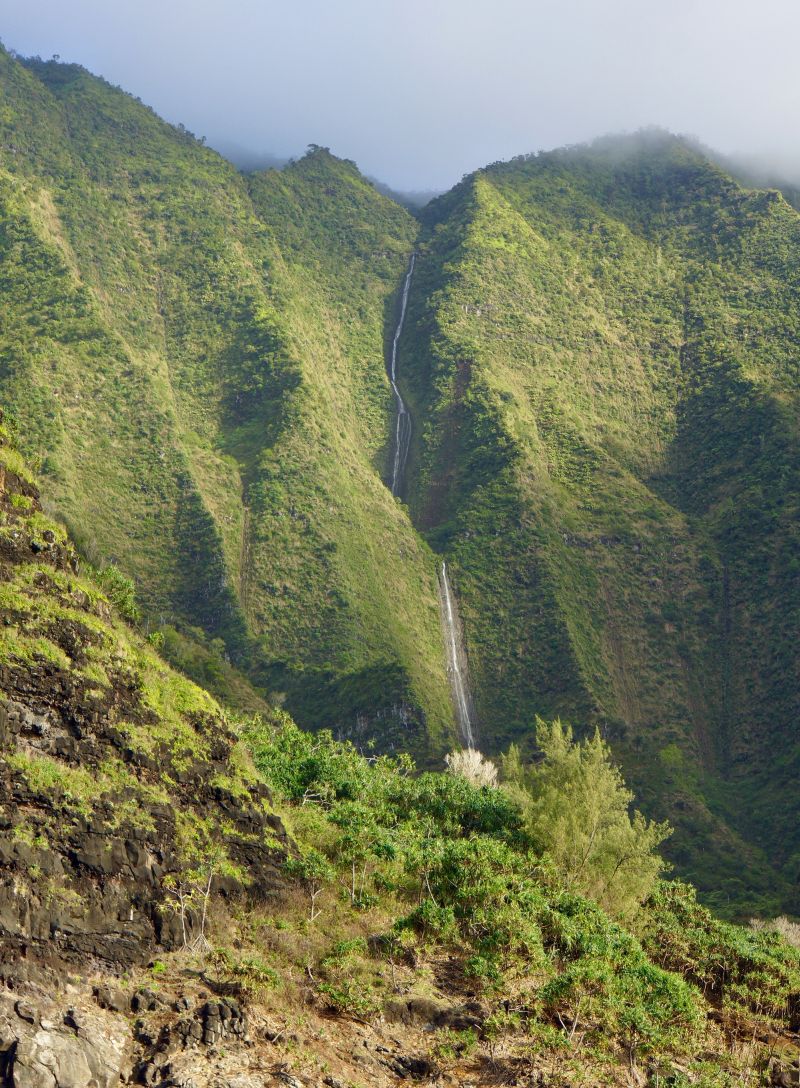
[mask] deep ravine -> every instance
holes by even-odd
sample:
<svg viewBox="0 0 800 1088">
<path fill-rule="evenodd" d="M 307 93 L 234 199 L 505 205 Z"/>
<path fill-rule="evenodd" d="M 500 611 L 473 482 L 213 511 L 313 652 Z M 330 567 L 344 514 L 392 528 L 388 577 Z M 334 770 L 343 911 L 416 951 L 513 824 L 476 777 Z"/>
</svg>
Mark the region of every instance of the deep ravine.
<svg viewBox="0 0 800 1088">
<path fill-rule="evenodd" d="M 416 259 L 416 255 L 412 254 L 403 287 L 399 319 L 393 337 L 390 356 L 389 377 L 396 401 L 397 409 L 391 483 L 391 493 L 396 496 L 400 493 L 407 458 L 411 434 L 411 417 L 397 384 L 397 360 L 398 344 L 403 328 L 407 309 L 408 299 Z"/>
<path fill-rule="evenodd" d="M 448 575 L 446 563 L 443 559 L 439 572 L 440 604 L 446 651 L 448 675 L 460 740 L 464 747 L 472 749 L 475 745 L 473 704 L 469 688 L 466 651 L 455 599 Z M 389 378 L 395 397 L 397 409 L 392 464 L 391 493 L 397 497 L 401 489 L 408 455 L 412 425 L 411 415 L 399 390 L 397 382 L 397 365 L 398 347 L 405 320 L 416 259 L 416 254 L 412 254 L 403 285 L 399 318 L 392 339 L 389 369 Z"/>
</svg>

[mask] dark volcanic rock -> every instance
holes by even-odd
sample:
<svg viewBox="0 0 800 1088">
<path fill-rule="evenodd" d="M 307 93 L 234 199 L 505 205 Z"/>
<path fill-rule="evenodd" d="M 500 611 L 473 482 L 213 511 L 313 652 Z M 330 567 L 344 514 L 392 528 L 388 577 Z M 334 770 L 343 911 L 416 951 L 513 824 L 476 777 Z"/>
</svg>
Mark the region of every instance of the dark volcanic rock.
<svg viewBox="0 0 800 1088">
<path fill-rule="evenodd" d="M 0 978 L 22 981 L 62 976 L 66 963 L 121 972 L 150 959 L 157 946 L 170 950 L 192 935 L 193 918 L 164 909 L 169 887 L 216 852 L 224 852 L 226 875 L 211 876 L 215 896 L 266 898 L 279 887 L 286 834 L 271 810 L 268 790 L 251 775 L 243 775 L 230 757 L 238 741 L 213 701 L 161 663 L 137 632 L 125 626 L 96 587 L 77 578 L 77 558 L 62 529 L 46 527 L 35 487 L 0 465 L 0 582 L 11 582 L 13 608 L 0 615 L 12 635 L 0 669 Z M 97 1002 L 114 1010 L 119 1000 L 107 987 Z M 176 702 L 196 708 L 178 711 Z"/>
<path fill-rule="evenodd" d="M 30 1006 L 7 996 L 0 996 L 0 1072 L 3 1084 L 19 1088 L 117 1088 L 127 1062 L 129 1038 L 127 1022 L 99 1011 L 93 1013 L 71 1010 L 66 1013 L 49 1003 L 41 1005 L 34 1014 Z"/>
</svg>

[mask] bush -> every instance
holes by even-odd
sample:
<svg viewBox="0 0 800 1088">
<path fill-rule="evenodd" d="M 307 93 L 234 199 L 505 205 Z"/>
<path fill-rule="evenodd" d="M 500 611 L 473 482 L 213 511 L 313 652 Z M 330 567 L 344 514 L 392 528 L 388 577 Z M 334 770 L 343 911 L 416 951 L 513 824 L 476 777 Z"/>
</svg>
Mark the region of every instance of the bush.
<svg viewBox="0 0 800 1088">
<path fill-rule="evenodd" d="M 132 623 L 137 623 L 140 618 L 140 612 L 136 598 L 135 582 L 120 570 L 115 564 L 111 563 L 99 570 L 92 572 L 95 580 L 106 594 L 109 600 L 123 618 Z"/>
<path fill-rule="evenodd" d="M 215 970 L 218 982 L 234 987 L 244 996 L 255 999 L 262 997 L 266 992 L 277 987 L 279 983 L 279 977 L 276 971 L 272 968 L 258 955 L 237 955 L 231 949 L 224 947 L 216 947 L 208 956 Z"/>
<path fill-rule="evenodd" d="M 288 858 L 284 864 L 284 869 L 289 876 L 299 880 L 303 883 L 309 897 L 309 921 L 314 921 L 318 916 L 320 911 L 316 904 L 317 899 L 326 886 L 334 879 L 335 871 L 325 856 L 313 847 L 305 847 L 299 856 Z"/>
<path fill-rule="evenodd" d="M 682 886 L 657 883 L 661 863 L 653 850 L 667 830 L 629 813 L 630 795 L 599 736 L 578 744 L 560 723 L 539 727 L 544 759 L 537 767 L 525 768 L 513 748 L 502 761 L 503 789 L 477 786 L 459 774 L 424 773 L 415 777 L 409 760 L 363 759 L 350 744 L 336 742 L 329 733 L 306 735 L 279 711 L 269 720 L 257 719 L 245 727 L 257 764 L 277 795 L 289 799 L 302 853 L 285 864 L 287 871 L 305 884 L 313 919 L 321 890 L 339 884 L 356 910 L 377 903 L 395 917 L 387 932 L 368 941 L 372 954 L 403 962 L 404 951 L 445 950 L 478 990 L 517 999 L 522 976 L 528 987 L 522 1014 L 529 1037 L 546 1039 L 549 1050 L 623 1046 L 632 1069 L 641 1058 L 689 1052 L 696 1048 L 706 1023 L 701 991 L 792 1023 L 794 994 L 800 993 L 799 956 L 776 935 L 743 930 L 715 921 Z M 368 1016 L 380 1005 L 381 978 L 363 938 L 337 942 L 320 962 L 319 992 L 335 1008 L 349 1015 Z M 515 1031 L 514 1010 L 507 1000 L 485 1035 L 491 1052 L 503 1046 L 505 1030 Z M 612 903 L 618 915 L 634 912 L 646 887 L 651 895 L 636 916 L 638 937 L 613 920 L 596 900 Z"/>
<path fill-rule="evenodd" d="M 729 1007 L 800 1025 L 800 953 L 775 932 L 749 929 L 718 920 L 697 901 L 695 889 L 679 881 L 659 882 L 648 901 L 641 922 L 643 944 L 654 962 L 690 980 L 716 1001 Z"/>
<path fill-rule="evenodd" d="M 472 748 L 451 752 L 445 758 L 445 763 L 450 774 L 461 777 L 474 786 L 479 788 L 484 787 L 491 788 L 497 786 L 498 771 L 496 766 L 490 761 L 484 758 L 480 752 Z"/>
</svg>

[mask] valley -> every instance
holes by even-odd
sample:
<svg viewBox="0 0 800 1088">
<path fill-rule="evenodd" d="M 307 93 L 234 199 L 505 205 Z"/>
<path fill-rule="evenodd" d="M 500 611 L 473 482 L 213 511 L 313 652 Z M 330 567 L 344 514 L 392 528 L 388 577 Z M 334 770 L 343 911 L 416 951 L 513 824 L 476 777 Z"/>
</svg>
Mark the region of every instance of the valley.
<svg viewBox="0 0 800 1088">
<path fill-rule="evenodd" d="M 534 720 L 562 717 L 584 737 L 601 730 L 649 816 L 673 822 L 668 857 L 716 909 L 737 917 L 797 907 L 796 718 L 798 691 L 797 256 L 800 218 L 779 192 L 745 188 L 700 147 L 659 132 L 498 163 L 476 172 L 414 216 L 363 179 L 355 165 L 318 147 L 283 169 L 244 174 L 135 100 L 76 66 L 17 59 L 1 53 L 5 108 L 0 129 L 3 273 L 0 394 L 23 451 L 41 474 L 44 506 L 71 530 L 83 555 L 98 566 L 112 562 L 134 579 L 146 622 L 182 668 L 234 706 L 283 705 L 301 725 L 439 767 L 445 751 L 474 737 L 494 757 L 516 743 L 528 759 L 536 754 Z"/>
<path fill-rule="evenodd" d="M 490 164 L 413 211 L 322 145 L 275 168 L 244 172 L 128 94 L 79 66 L 0 50 L 0 1005 L 1 1088 L 385 1088 L 402 1083 L 543 1088 L 750 1088 L 797 1084 L 800 1037 L 800 739 L 800 213 L 780 190 L 747 185 L 698 143 L 655 129 Z"/>
</svg>

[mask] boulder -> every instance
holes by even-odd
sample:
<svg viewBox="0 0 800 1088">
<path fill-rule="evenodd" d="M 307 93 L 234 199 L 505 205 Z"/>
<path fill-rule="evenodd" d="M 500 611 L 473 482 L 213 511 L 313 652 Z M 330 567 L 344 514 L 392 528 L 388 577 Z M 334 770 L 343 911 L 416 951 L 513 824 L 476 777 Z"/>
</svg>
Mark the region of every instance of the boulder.
<svg viewBox="0 0 800 1088">
<path fill-rule="evenodd" d="M 128 1058 L 129 1031 L 126 1021 L 101 1012 L 71 1009 L 67 1013 L 50 1006 L 33 1008 L 32 1004 L 5 996 L 0 1002 L 0 1052 L 4 1065 L 4 1083 L 15 1088 L 117 1088 Z"/>
</svg>

